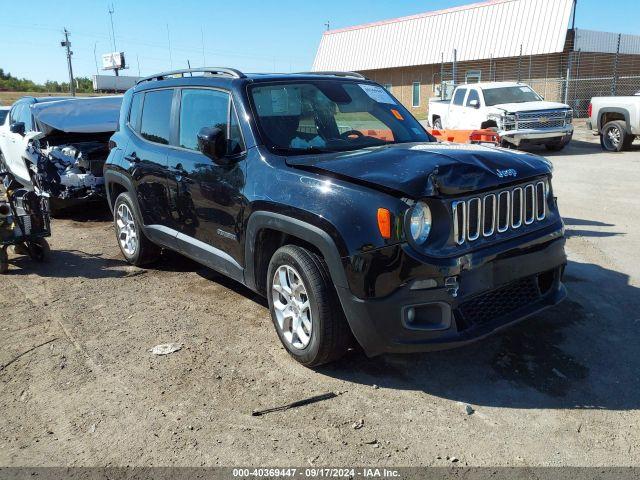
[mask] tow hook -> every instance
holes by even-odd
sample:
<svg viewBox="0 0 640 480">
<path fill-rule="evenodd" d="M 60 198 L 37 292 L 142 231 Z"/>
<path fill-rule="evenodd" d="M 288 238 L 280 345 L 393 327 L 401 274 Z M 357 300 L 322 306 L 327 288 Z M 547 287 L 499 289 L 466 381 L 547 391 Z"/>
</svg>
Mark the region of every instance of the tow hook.
<svg viewBox="0 0 640 480">
<path fill-rule="evenodd" d="M 447 277 L 444 284 L 448 294 L 455 298 L 458 296 L 459 286 L 458 279 L 455 275 L 451 277 Z"/>
</svg>

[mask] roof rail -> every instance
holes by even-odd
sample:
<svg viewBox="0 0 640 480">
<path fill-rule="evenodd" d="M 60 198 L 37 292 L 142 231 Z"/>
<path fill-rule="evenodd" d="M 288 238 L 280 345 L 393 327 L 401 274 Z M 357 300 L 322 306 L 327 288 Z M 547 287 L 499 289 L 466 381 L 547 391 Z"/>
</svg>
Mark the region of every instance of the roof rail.
<svg viewBox="0 0 640 480">
<path fill-rule="evenodd" d="M 136 85 L 148 81 L 158 80 L 163 80 L 168 77 L 181 75 L 183 78 L 185 74 L 202 73 L 223 76 L 229 76 L 233 78 L 245 78 L 246 76 L 240 71 L 232 68 L 210 67 L 202 67 L 200 68 L 194 68 L 171 71 L 165 72 L 142 78 L 136 82 Z"/>
<path fill-rule="evenodd" d="M 318 75 L 334 76 L 351 78 L 355 78 L 359 79 L 368 80 L 365 76 L 361 74 L 356 72 L 342 71 L 316 71 L 314 72 L 298 72 L 299 74 Z"/>
</svg>

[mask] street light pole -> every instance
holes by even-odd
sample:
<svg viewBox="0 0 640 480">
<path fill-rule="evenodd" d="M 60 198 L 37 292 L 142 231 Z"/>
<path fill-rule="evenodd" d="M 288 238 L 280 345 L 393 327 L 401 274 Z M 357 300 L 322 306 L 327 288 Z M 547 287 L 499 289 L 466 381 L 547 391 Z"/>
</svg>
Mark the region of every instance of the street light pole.
<svg viewBox="0 0 640 480">
<path fill-rule="evenodd" d="M 71 56 L 72 58 L 73 53 L 70 48 L 71 44 L 69 40 L 69 32 L 65 27 L 64 31 L 65 41 L 61 42 L 61 46 L 66 48 L 67 60 L 69 76 L 69 82 L 71 95 L 75 97 L 76 93 L 76 88 L 74 80 Z"/>
</svg>

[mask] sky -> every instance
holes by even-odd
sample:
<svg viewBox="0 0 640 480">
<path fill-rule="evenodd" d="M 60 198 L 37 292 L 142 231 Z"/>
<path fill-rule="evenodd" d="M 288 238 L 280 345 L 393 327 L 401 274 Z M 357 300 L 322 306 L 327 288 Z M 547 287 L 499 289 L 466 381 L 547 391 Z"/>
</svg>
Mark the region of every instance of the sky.
<svg viewBox="0 0 640 480">
<path fill-rule="evenodd" d="M 278 0 L 110 0 L 30 0 L 28 10 L 20 1 L 0 0 L 0 67 L 18 77 L 31 79 L 40 83 L 48 80 L 67 81 L 68 77 L 65 52 L 60 43 L 65 26 L 71 33 L 74 75 L 91 77 L 101 66 L 101 54 L 116 51 L 124 51 L 130 68 L 121 74 L 128 75 L 145 75 L 190 66 L 231 66 L 249 72 L 273 72 L 305 71 L 310 69 L 326 23 L 333 29 L 472 3 L 472 0 Z M 603 8 L 603 0 L 578 0 L 576 24 L 579 28 L 635 34 L 640 34 L 640 24 L 637 19 L 637 0 L 611 0 L 611 8 Z M 112 4 L 114 12 L 115 50 L 108 11 Z"/>
</svg>

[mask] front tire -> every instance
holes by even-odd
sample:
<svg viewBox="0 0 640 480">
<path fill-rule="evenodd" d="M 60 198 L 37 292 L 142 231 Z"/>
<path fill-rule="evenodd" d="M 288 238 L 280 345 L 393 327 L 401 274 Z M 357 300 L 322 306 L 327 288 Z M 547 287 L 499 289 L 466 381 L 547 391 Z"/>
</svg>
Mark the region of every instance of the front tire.
<svg viewBox="0 0 640 480">
<path fill-rule="evenodd" d="M 558 152 L 563 150 L 567 144 L 567 143 L 560 141 L 562 142 L 554 142 L 545 144 L 545 149 L 546 147 L 547 151 L 554 152 Z"/>
<path fill-rule="evenodd" d="M 154 262 L 160 256 L 160 248 L 151 242 L 144 234 L 141 228 L 142 223 L 136 215 L 133 200 L 128 192 L 123 192 L 117 198 L 114 207 L 114 225 L 118 244 L 123 255 L 128 263 L 137 266 L 142 266 Z"/>
<path fill-rule="evenodd" d="M 287 245 L 276 251 L 269 264 L 267 280 L 267 294 L 271 316 L 277 333 L 283 345 L 295 360 L 308 367 L 315 367 L 338 359 L 346 353 L 351 342 L 352 335 L 343 313 L 324 260 L 316 254 L 298 246 Z"/>
<path fill-rule="evenodd" d="M 433 129 L 438 130 L 442 130 L 442 122 L 440 118 L 436 118 L 433 122 Z"/>
<path fill-rule="evenodd" d="M 625 121 L 611 121 L 605 125 L 600 136 L 601 145 L 604 150 L 611 152 L 620 152 L 629 146 L 629 135 L 627 134 Z"/>
<path fill-rule="evenodd" d="M 40 238 L 32 241 L 28 241 L 26 245 L 29 256 L 35 261 L 42 263 L 48 261 L 51 252 L 49 242 L 44 238 Z"/>
</svg>

